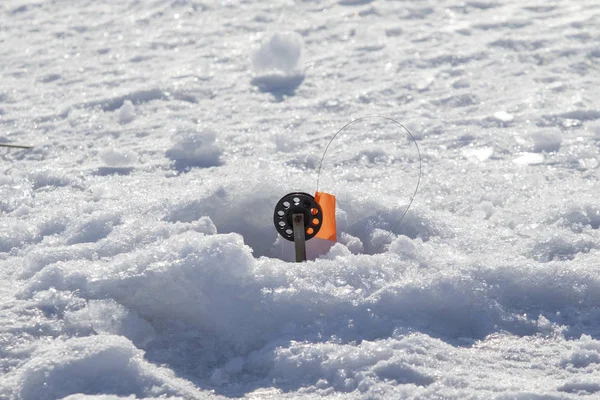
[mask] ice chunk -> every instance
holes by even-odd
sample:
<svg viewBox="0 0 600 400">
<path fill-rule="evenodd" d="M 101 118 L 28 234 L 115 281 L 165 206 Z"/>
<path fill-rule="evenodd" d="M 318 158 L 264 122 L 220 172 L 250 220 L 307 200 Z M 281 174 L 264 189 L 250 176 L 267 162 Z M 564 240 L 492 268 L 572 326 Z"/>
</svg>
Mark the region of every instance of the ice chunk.
<svg viewBox="0 0 600 400">
<path fill-rule="evenodd" d="M 540 164 L 544 162 L 545 158 L 543 154 L 535 153 L 531 153 L 525 152 L 527 153 L 521 153 L 523 154 L 519 157 L 513 160 L 514 163 L 520 165 L 533 165 Z"/>
</svg>

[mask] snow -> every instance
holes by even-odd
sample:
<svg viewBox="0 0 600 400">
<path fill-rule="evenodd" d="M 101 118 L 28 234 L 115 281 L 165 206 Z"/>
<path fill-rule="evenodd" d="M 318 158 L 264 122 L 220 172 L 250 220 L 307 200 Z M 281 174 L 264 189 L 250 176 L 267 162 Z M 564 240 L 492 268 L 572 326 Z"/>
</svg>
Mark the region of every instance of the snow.
<svg viewBox="0 0 600 400">
<path fill-rule="evenodd" d="M 219 166 L 221 162 L 222 149 L 215 143 L 216 137 L 216 132 L 210 129 L 201 129 L 191 126 L 187 126 L 177 129 L 176 133 L 172 136 L 173 146 L 165 152 L 165 156 L 174 162 L 174 167 L 180 171 L 186 171 L 193 167 L 204 167 Z"/>
<path fill-rule="evenodd" d="M 132 122 L 135 118 L 135 108 L 130 100 L 125 100 L 119 110 L 119 122 L 122 124 L 126 124 Z"/>
<path fill-rule="evenodd" d="M 494 153 L 494 149 L 490 147 L 484 147 L 482 148 L 469 148 L 464 150 L 463 153 L 467 158 L 471 159 L 475 159 L 480 161 L 484 161 L 490 158 Z"/>
<path fill-rule="evenodd" d="M 73 393 L 99 393 L 109 386 L 112 393 L 119 395 L 135 394 L 138 398 L 146 396 L 169 395 L 182 391 L 188 395 L 195 394 L 200 395 L 186 382 L 181 382 L 169 371 L 152 365 L 142 359 L 140 351 L 127 339 L 116 336 L 92 336 L 81 338 L 71 338 L 63 341 L 59 339 L 54 342 L 36 350 L 22 366 L 14 378 L 18 396 L 23 399 L 57 399 Z M 165 378 L 169 379 L 170 383 L 165 383 Z M 173 387 L 178 382 L 180 387 Z"/>
<path fill-rule="evenodd" d="M 595 1 L 402 1 L 371 0 L 247 2 L 147 1 L 54 3 L 7 0 L 1 3 L 0 136 L 3 142 L 34 145 L 31 150 L 1 149 L 3 171 L 0 177 L 0 399 L 196 399 L 213 398 L 592 399 L 600 394 L 600 238 L 599 163 L 600 123 L 598 53 L 600 8 Z M 316 188 L 337 195 L 338 244 L 315 239 L 308 242 L 309 262 L 293 264 L 293 244 L 278 237 L 272 222 L 273 207 L 282 196 L 293 191 L 315 192 Z M 328 149 L 319 175 L 320 160 L 332 136 L 353 119 L 371 114 L 394 118 L 410 129 L 420 150 L 402 128 L 384 118 L 366 118 L 343 128 Z M 422 161 L 420 189 L 408 210 L 418 179 Z"/>
<path fill-rule="evenodd" d="M 502 122 L 509 122 L 513 120 L 514 118 L 514 116 L 512 114 L 508 113 L 505 111 L 497 111 L 499 112 L 494 113 L 494 118 Z"/>
<path fill-rule="evenodd" d="M 559 151 L 562 139 L 562 138 L 558 132 L 549 132 L 540 131 L 533 133 L 532 137 L 534 144 L 534 151 L 539 152 L 548 152 Z"/>
<path fill-rule="evenodd" d="M 270 92 L 277 94 L 293 94 L 295 90 L 303 81 L 305 76 L 301 63 L 301 59 L 303 44 L 302 37 L 298 34 L 294 32 L 282 32 L 273 34 L 258 47 L 252 55 L 252 66 L 254 73 L 252 83 L 263 91 Z"/>
<path fill-rule="evenodd" d="M 545 158 L 543 154 L 524 152 L 524 153 L 512 161 L 516 164 L 523 165 L 536 165 L 541 164 L 544 162 Z"/>
</svg>

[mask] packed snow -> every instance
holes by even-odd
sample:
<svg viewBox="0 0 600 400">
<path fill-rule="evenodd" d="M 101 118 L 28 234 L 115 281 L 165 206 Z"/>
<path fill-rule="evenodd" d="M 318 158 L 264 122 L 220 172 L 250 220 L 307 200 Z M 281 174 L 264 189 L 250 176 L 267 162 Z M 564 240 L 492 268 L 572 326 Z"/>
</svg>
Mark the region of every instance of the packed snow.
<svg viewBox="0 0 600 400">
<path fill-rule="evenodd" d="M 3 168 L 0 183 L 0 399 L 36 400 L 199 399 L 212 398 L 587 399 L 600 397 L 600 3 L 596 0 L 387 1 L 383 0 L 273 1 L 64 1 L 4 0 L 0 4 L 0 142 L 34 146 L 30 149 L 0 149 Z M 308 241 L 309 262 L 293 263 L 293 244 L 280 238 L 273 226 L 273 207 L 282 196 L 293 191 L 313 193 L 318 189 L 337 195 L 338 242 Z M 415 140 L 387 118 L 366 118 L 346 127 L 327 148 L 331 137 L 353 119 L 375 115 L 393 118 L 408 127 Z"/>
</svg>

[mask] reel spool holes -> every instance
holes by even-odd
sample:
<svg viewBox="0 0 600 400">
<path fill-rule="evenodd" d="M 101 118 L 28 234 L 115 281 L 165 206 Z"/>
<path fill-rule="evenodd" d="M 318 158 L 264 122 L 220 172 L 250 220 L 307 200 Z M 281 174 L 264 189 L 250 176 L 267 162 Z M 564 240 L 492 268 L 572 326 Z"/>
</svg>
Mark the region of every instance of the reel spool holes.
<svg viewBox="0 0 600 400">
<path fill-rule="evenodd" d="M 322 225 L 323 219 L 323 211 L 312 195 L 302 192 L 294 192 L 286 195 L 279 200 L 275 207 L 274 214 L 274 224 L 277 231 L 283 238 L 289 241 L 294 241 L 293 219 L 295 214 L 304 214 L 304 230 L 305 240 L 312 239 L 319 231 Z"/>
</svg>

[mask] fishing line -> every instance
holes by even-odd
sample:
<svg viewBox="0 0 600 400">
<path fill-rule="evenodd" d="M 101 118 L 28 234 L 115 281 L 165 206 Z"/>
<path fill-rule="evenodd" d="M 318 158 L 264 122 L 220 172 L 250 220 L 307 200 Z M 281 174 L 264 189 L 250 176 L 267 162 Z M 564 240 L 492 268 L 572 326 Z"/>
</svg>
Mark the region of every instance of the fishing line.
<svg viewBox="0 0 600 400">
<path fill-rule="evenodd" d="M 404 129 L 411 139 L 416 147 L 419 161 L 419 172 L 414 192 L 409 201 L 408 205 L 398 221 L 390 231 L 389 233 L 375 250 L 374 254 L 378 252 L 400 224 L 411 207 L 415 197 L 419 189 L 422 173 L 422 160 L 420 150 L 416 140 L 412 134 L 404 125 L 392 118 L 383 116 L 373 115 L 356 118 L 345 125 L 335 133 L 328 143 L 325 149 L 320 162 L 318 170 L 317 185 L 317 193 L 319 190 L 320 176 L 324 159 L 327 152 L 331 144 L 341 132 L 354 123 L 368 119 L 379 118 L 390 121 Z"/>
</svg>

